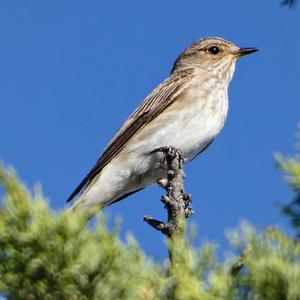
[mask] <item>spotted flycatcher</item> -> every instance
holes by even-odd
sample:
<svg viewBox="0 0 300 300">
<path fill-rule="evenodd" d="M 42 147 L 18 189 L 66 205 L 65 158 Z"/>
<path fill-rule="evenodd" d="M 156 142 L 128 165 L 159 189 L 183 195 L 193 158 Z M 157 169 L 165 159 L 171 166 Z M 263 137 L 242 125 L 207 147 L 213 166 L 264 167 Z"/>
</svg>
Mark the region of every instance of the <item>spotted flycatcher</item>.
<svg viewBox="0 0 300 300">
<path fill-rule="evenodd" d="M 185 163 L 190 161 L 206 149 L 213 141 L 223 127 L 228 112 L 228 87 L 234 72 L 236 61 L 243 56 L 258 51 L 258 48 L 241 48 L 226 40 L 219 38 L 205 38 L 196 42 L 186 49 L 176 60 L 169 77 L 150 93 L 114 136 L 94 166 L 68 199 L 69 201 L 82 191 L 72 208 L 91 216 L 95 213 L 95 209 L 100 208 L 121 200 L 155 182 L 166 177 L 166 170 L 162 166 L 163 153 L 153 150 L 166 146 L 172 146 L 181 151 Z"/>
</svg>

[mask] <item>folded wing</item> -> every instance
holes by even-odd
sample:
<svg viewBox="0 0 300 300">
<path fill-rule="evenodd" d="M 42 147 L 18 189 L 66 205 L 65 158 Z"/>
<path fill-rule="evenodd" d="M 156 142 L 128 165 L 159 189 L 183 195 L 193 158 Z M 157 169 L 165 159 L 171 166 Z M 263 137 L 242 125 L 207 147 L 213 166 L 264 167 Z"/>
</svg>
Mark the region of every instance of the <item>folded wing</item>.
<svg viewBox="0 0 300 300">
<path fill-rule="evenodd" d="M 173 73 L 163 82 L 148 96 L 145 99 L 114 136 L 98 160 L 95 165 L 70 196 L 67 201 L 68 202 L 72 200 L 83 188 L 88 186 L 99 173 L 125 146 L 130 140 L 133 135 L 143 128 L 143 127 L 154 119 L 165 109 L 185 90 L 187 83 L 193 75 L 193 70 L 187 69 L 182 71 Z"/>
</svg>

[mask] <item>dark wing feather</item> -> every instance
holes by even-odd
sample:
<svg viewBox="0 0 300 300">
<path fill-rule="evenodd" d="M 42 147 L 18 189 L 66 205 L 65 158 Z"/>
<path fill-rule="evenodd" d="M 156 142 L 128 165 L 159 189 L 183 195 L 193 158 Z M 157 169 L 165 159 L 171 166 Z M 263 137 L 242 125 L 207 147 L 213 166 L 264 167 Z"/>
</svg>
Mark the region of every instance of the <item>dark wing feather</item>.
<svg viewBox="0 0 300 300">
<path fill-rule="evenodd" d="M 172 74 L 149 95 L 129 118 L 115 135 L 110 142 L 92 169 L 74 191 L 68 199 L 67 202 L 71 201 L 84 187 L 89 185 L 89 184 L 97 175 L 124 147 L 133 135 L 156 117 L 173 102 L 182 91 L 186 88 L 186 84 L 191 78 L 193 71 L 188 69 L 178 72 Z"/>
</svg>

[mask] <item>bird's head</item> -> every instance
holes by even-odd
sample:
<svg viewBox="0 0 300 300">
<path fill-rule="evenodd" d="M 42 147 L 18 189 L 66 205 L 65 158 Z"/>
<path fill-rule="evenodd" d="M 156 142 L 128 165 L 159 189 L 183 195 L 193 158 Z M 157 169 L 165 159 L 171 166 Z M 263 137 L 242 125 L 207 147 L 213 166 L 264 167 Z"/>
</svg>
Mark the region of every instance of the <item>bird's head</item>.
<svg viewBox="0 0 300 300">
<path fill-rule="evenodd" d="M 241 57 L 248 54 L 253 53 L 259 50 L 258 48 L 241 48 L 230 42 L 224 39 L 215 37 L 211 37 L 202 39 L 196 42 L 187 48 L 185 50 L 178 58 L 175 63 L 172 72 L 178 70 L 185 68 L 198 68 L 205 70 L 209 72 L 213 75 L 219 76 L 230 81 L 234 71 L 236 61 Z"/>
</svg>

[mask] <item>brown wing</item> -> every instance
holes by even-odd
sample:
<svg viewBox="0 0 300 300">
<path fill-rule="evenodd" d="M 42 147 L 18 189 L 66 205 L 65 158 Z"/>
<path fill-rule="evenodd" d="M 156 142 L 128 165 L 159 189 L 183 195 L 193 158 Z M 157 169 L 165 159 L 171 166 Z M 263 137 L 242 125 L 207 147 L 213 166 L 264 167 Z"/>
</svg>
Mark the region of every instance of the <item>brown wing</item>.
<svg viewBox="0 0 300 300">
<path fill-rule="evenodd" d="M 188 80 L 192 77 L 192 70 L 185 70 L 180 72 L 176 72 L 172 74 L 151 93 L 128 119 L 121 128 L 114 136 L 92 169 L 74 191 L 68 199 L 67 202 L 71 201 L 84 187 L 89 185 L 89 184 L 99 173 L 125 146 L 133 135 L 151 121 L 172 103 L 182 91 L 186 88 Z"/>
</svg>

